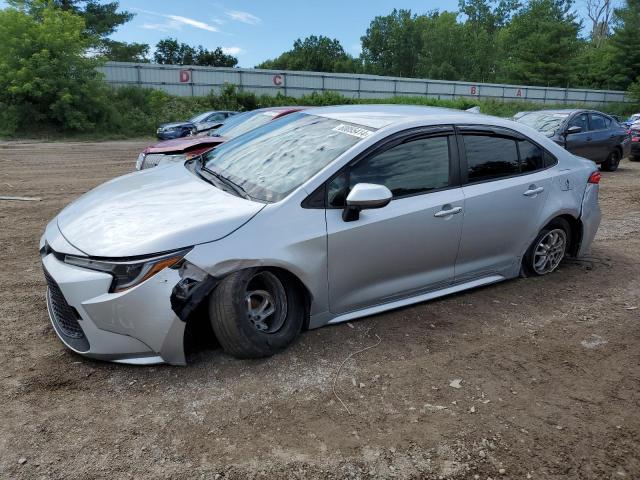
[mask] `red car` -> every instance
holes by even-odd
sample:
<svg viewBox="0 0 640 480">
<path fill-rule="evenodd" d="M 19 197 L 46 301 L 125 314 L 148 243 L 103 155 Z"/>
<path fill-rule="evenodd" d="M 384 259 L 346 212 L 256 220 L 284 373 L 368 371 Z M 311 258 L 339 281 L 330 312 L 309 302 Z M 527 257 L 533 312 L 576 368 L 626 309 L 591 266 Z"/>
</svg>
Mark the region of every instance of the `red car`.
<svg viewBox="0 0 640 480">
<path fill-rule="evenodd" d="M 296 106 L 287 107 L 271 107 L 253 110 L 232 116 L 219 128 L 211 131 L 207 134 L 162 141 L 149 146 L 139 154 L 136 164 L 136 170 L 148 169 L 164 163 L 184 161 L 207 152 L 223 142 L 252 130 L 278 118 L 297 111 L 303 110 L 308 107 Z"/>
</svg>

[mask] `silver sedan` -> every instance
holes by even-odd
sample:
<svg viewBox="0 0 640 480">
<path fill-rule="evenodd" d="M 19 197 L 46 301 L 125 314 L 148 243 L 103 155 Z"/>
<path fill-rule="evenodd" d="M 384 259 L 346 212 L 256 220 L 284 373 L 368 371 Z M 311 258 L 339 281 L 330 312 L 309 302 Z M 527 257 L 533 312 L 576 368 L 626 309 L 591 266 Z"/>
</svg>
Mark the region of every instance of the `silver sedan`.
<svg viewBox="0 0 640 480">
<path fill-rule="evenodd" d="M 342 322 L 522 275 L 545 275 L 554 271 L 566 255 L 580 256 L 589 250 L 600 221 L 598 194 L 600 175 L 594 163 L 571 154 L 541 134 L 519 123 L 487 116 L 437 108 L 369 105 L 317 108 L 294 113 L 227 142 L 203 156 L 186 162 L 133 173 L 113 180 L 80 197 L 49 223 L 39 246 L 48 287 L 47 303 L 54 330 L 67 347 L 88 357 L 130 363 L 185 364 L 184 330 L 207 321 L 225 352 L 238 357 L 266 357 L 288 346 L 302 330 Z"/>
</svg>

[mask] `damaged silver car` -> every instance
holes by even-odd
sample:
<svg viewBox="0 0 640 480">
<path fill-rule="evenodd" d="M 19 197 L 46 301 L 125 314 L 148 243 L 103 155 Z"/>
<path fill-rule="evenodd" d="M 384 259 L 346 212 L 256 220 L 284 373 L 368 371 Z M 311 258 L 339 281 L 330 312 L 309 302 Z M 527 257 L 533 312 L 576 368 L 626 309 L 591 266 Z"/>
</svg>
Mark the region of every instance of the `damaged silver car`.
<svg viewBox="0 0 640 480">
<path fill-rule="evenodd" d="M 189 324 L 206 319 L 223 349 L 236 357 L 266 357 L 286 347 L 305 329 L 353 319 L 518 276 L 548 274 L 556 269 L 565 256 L 587 253 L 599 225 L 598 186 L 600 175 L 594 163 L 571 154 L 528 126 L 488 116 L 438 108 L 369 105 L 316 108 L 292 114 L 236 138 L 193 160 L 137 172 L 112 180 L 77 199 L 48 224 L 39 246 L 47 284 L 47 303 L 53 328 L 67 347 L 88 357 L 127 363 L 185 363 L 184 332 Z"/>
</svg>

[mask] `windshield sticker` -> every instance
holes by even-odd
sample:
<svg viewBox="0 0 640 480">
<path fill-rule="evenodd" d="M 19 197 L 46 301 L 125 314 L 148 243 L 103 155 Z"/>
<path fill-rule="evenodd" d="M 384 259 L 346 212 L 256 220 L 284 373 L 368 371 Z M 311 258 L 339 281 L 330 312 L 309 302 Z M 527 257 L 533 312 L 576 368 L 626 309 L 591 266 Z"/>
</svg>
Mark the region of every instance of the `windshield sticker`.
<svg viewBox="0 0 640 480">
<path fill-rule="evenodd" d="M 360 138 L 365 138 L 372 134 L 371 131 L 364 128 L 345 124 L 340 124 L 331 130 Z"/>
</svg>

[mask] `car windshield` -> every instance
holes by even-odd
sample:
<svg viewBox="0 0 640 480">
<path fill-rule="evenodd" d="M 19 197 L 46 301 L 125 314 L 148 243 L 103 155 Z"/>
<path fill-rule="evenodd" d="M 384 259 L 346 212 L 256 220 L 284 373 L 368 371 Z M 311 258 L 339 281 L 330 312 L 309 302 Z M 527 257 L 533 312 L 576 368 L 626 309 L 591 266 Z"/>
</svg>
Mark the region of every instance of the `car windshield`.
<svg viewBox="0 0 640 480">
<path fill-rule="evenodd" d="M 228 179 L 254 199 L 269 202 L 278 201 L 307 180 L 351 147 L 372 133 L 372 129 L 349 123 L 323 117 L 301 113 L 294 113 L 274 121 L 230 141 L 205 154 L 204 159 L 205 170 Z"/>
<path fill-rule="evenodd" d="M 188 121 L 192 123 L 198 123 L 203 121 L 213 112 L 204 112 L 189 119 Z"/>
<path fill-rule="evenodd" d="M 212 136 L 217 136 L 229 138 L 234 138 L 240 135 L 263 125 L 267 123 L 280 113 L 279 111 L 252 111 L 239 114 L 232 117 L 219 128 L 209 134 Z"/>
<path fill-rule="evenodd" d="M 517 121 L 535 129 L 546 134 L 553 134 L 557 130 L 560 125 L 569 115 L 568 113 L 535 112 L 531 112 L 524 115 L 517 119 Z"/>
</svg>

